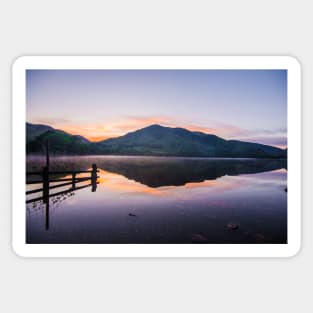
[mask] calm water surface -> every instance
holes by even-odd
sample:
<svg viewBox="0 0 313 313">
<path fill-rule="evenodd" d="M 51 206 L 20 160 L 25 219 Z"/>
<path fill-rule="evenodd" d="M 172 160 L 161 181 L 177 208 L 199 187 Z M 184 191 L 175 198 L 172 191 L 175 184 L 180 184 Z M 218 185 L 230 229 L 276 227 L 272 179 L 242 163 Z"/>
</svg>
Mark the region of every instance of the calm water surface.
<svg viewBox="0 0 313 313">
<path fill-rule="evenodd" d="M 95 156 L 97 157 L 60 157 L 50 158 L 51 170 L 91 170 L 91 164 L 95 162 L 100 170 L 96 192 L 92 192 L 90 187 L 69 192 L 50 198 L 48 213 L 42 200 L 35 201 L 26 205 L 26 214 L 27 218 L 26 237 L 27 243 L 287 243 L 287 179 L 286 160 L 227 159 L 187 158 Z M 30 156 L 27 160 L 27 171 L 39 171 L 44 165 L 44 158 Z M 27 185 L 27 190 L 41 188 L 41 184 Z M 41 193 L 26 196 L 28 200 L 40 197 Z M 55 188 L 52 193 L 65 190 L 70 187 Z M 89 185 L 90 181 L 77 184 L 77 186 Z M 68 178 L 72 176 L 60 175 L 56 178 Z"/>
</svg>

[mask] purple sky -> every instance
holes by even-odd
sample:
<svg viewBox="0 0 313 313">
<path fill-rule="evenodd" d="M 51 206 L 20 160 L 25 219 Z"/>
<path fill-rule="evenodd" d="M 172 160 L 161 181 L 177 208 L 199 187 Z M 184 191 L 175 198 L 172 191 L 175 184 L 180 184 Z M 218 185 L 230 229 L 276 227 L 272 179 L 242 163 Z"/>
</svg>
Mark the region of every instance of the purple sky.
<svg viewBox="0 0 313 313">
<path fill-rule="evenodd" d="M 208 133 L 214 133 L 227 139 L 238 139 L 285 147 L 287 143 L 287 71 L 283 70 L 27 70 L 27 122 L 47 124 L 74 134 L 80 134 L 92 140 L 119 136 L 133 130 L 157 123 L 166 126 L 183 127 Z"/>
</svg>

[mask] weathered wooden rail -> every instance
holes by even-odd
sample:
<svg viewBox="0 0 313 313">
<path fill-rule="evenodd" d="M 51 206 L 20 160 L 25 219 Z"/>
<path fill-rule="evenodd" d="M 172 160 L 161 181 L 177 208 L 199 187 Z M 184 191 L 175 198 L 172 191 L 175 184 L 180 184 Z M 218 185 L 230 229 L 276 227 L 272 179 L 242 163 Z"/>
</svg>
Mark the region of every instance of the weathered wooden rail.
<svg viewBox="0 0 313 313">
<path fill-rule="evenodd" d="M 92 192 L 96 191 L 97 185 L 97 178 L 100 178 L 97 175 L 98 172 L 96 164 L 92 164 L 92 170 L 74 171 L 49 171 L 47 167 L 44 167 L 42 171 L 32 172 L 26 172 L 26 184 L 42 184 L 42 188 L 35 189 L 26 191 L 26 195 L 42 192 L 43 193 L 41 197 L 34 198 L 26 200 L 26 203 L 30 203 L 36 201 L 42 200 L 44 201 L 51 197 L 59 195 L 65 192 L 69 192 L 80 189 L 92 186 Z M 50 194 L 49 190 L 64 187 L 66 186 L 71 186 L 70 188 L 56 193 Z M 71 175 L 71 178 L 58 178 L 60 179 L 53 178 L 49 178 L 54 175 Z M 76 186 L 76 184 L 87 181 L 91 180 L 91 183 L 87 185 L 81 186 Z M 27 180 L 31 176 L 41 176 L 41 179 L 31 180 Z M 75 177 L 79 174 L 91 174 L 87 177 Z M 61 182 L 63 183 L 55 185 L 50 185 L 50 183 L 56 183 Z"/>
</svg>

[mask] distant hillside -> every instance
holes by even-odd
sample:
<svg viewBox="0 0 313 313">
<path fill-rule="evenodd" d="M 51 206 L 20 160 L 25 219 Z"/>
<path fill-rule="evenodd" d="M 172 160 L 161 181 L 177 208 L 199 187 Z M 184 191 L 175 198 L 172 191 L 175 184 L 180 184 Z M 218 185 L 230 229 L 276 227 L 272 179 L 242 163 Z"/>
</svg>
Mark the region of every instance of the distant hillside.
<svg viewBox="0 0 313 313">
<path fill-rule="evenodd" d="M 152 125 L 117 138 L 108 139 L 97 143 L 93 143 L 81 136 L 75 136 L 59 130 L 56 130 L 48 126 L 46 132 L 43 125 L 37 125 L 27 124 L 27 153 L 32 154 L 40 154 L 44 152 L 44 144 L 47 139 L 49 140 L 50 151 L 55 154 L 73 155 L 100 154 L 109 155 L 140 155 L 163 156 L 205 157 L 264 158 L 287 158 L 287 151 L 282 149 L 266 145 L 245 142 L 233 140 L 226 140 L 214 135 L 197 132 L 192 132 L 182 128 L 175 128 L 165 127 L 158 125 Z"/>
<path fill-rule="evenodd" d="M 49 149 L 52 154 L 61 155 L 81 155 L 92 154 L 97 153 L 97 150 L 91 142 L 85 138 L 79 135 L 72 135 L 60 130 L 53 129 L 52 127 L 46 126 L 46 130 L 44 125 L 34 125 L 27 123 L 27 141 L 26 149 L 28 154 L 41 154 L 45 153 L 45 144 L 48 139 L 49 145 Z"/>
<path fill-rule="evenodd" d="M 39 136 L 45 132 L 49 130 L 53 130 L 53 128 L 49 126 L 38 124 L 34 124 L 26 123 L 26 136 L 27 142 L 30 142 L 34 140 Z"/>
<path fill-rule="evenodd" d="M 231 140 L 226 140 L 215 135 L 207 134 L 199 132 L 192 132 L 182 128 L 175 128 L 165 127 L 158 125 L 151 125 L 151 126 L 132 132 L 120 137 L 106 140 L 99 143 L 102 147 L 103 152 L 107 154 L 138 155 L 171 156 L 206 157 L 234 157 L 277 158 L 286 158 L 286 151 L 275 147 L 260 144 Z"/>
</svg>

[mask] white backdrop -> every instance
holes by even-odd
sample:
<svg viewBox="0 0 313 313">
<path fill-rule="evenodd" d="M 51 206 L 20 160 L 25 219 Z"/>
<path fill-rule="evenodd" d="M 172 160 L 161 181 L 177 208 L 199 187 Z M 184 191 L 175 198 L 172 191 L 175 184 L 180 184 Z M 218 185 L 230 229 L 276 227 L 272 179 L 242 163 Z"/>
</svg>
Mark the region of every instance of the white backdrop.
<svg viewBox="0 0 313 313">
<path fill-rule="evenodd" d="M 0 224 L 0 308 L 1 312 L 155 312 L 274 312 L 309 312 L 313 310 L 311 283 L 313 278 L 313 226 L 313 221 L 310 179 L 313 155 L 310 124 L 312 117 L 313 46 L 309 30 L 313 27 L 312 12 L 309 1 L 268 0 L 258 1 L 244 0 L 194 1 L 138 1 L 93 1 L 67 0 L 42 1 L 30 0 L 26 1 L 6 0 L 0 3 L 0 107 L 2 142 L 1 164 L 2 165 Z M 298 255 L 290 259 L 137 259 L 133 260 L 77 259 L 23 259 L 16 256 L 11 249 L 11 151 L 11 65 L 16 57 L 23 55 L 145 55 L 287 55 L 296 56 L 302 64 L 303 92 L 303 204 L 302 212 L 303 230 L 302 249 Z"/>
</svg>

